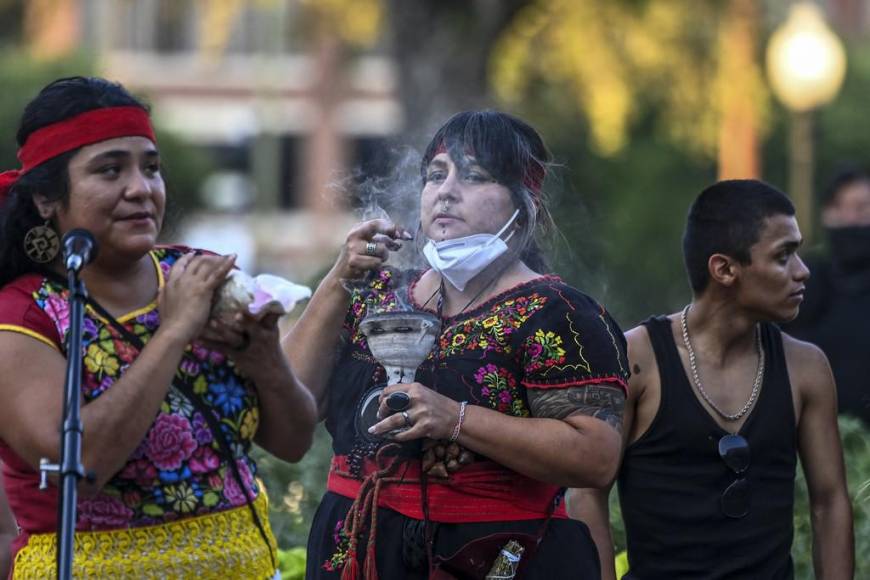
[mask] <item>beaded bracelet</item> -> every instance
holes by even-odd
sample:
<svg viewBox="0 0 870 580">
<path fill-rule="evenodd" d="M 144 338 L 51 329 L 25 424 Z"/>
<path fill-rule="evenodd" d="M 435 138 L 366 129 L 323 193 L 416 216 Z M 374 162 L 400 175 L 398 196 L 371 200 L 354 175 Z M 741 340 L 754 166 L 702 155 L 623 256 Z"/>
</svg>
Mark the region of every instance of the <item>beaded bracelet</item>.
<svg viewBox="0 0 870 580">
<path fill-rule="evenodd" d="M 458 420 L 449 439 L 450 442 L 454 442 L 457 440 L 460 433 L 466 410 L 468 402 L 463 400 L 460 404 L 459 415 Z"/>
</svg>

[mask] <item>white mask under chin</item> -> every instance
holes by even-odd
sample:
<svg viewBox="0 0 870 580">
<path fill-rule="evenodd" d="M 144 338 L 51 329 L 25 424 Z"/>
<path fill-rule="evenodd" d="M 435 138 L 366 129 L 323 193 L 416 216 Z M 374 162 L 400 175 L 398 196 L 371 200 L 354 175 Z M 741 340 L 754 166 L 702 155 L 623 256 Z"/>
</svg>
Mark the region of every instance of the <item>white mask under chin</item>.
<svg viewBox="0 0 870 580">
<path fill-rule="evenodd" d="M 423 253 L 433 270 L 440 273 L 450 284 L 460 291 L 464 290 L 468 282 L 496 260 L 508 250 L 507 242 L 513 235 L 513 230 L 504 240 L 500 237 L 514 221 L 519 213 L 517 209 L 497 234 L 482 233 L 438 242 L 430 240 L 424 246 Z"/>
</svg>

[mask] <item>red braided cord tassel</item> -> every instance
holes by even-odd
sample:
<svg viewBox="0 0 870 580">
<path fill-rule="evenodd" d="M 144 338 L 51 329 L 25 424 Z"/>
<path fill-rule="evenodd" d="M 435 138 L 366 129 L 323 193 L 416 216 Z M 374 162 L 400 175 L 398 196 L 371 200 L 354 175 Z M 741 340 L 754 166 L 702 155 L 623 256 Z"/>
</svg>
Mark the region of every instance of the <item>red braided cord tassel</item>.
<svg viewBox="0 0 870 580">
<path fill-rule="evenodd" d="M 366 556 L 364 564 L 364 576 L 365 580 L 378 580 L 379 578 L 376 565 L 376 559 L 374 547 L 370 545 L 366 551 Z"/>
<path fill-rule="evenodd" d="M 378 498 L 380 489 L 382 484 L 394 481 L 389 475 L 398 467 L 398 462 L 393 461 L 389 465 L 366 477 L 358 495 L 350 509 L 348 517 L 345 522 L 345 529 L 350 528 L 352 534 L 348 558 L 342 571 L 341 580 L 360 580 L 360 568 L 356 552 L 359 536 L 365 523 L 366 516 L 369 516 L 369 535 L 363 567 L 363 580 L 379 580 L 376 563 L 376 543 Z M 381 448 L 376 457 L 380 459 L 385 448 Z"/>
<path fill-rule="evenodd" d="M 376 554 L 377 522 L 377 514 L 379 493 L 384 479 L 378 479 L 375 483 L 371 494 L 373 507 L 369 527 L 369 535 L 364 563 L 364 578 L 367 580 L 378 580 L 379 576 L 377 571 Z"/>
<path fill-rule="evenodd" d="M 345 533 L 349 539 L 349 546 L 347 556 L 342 571 L 341 580 L 359 580 L 360 576 L 359 564 L 357 560 L 357 549 L 360 530 L 364 516 L 365 507 L 371 496 L 367 487 L 368 482 L 364 482 L 359 495 L 351 505 L 344 523 L 344 529 Z"/>
<path fill-rule="evenodd" d="M 345 563 L 341 576 L 341 580 L 360 580 L 360 573 L 359 564 L 355 552 L 348 552 L 348 558 Z"/>
</svg>

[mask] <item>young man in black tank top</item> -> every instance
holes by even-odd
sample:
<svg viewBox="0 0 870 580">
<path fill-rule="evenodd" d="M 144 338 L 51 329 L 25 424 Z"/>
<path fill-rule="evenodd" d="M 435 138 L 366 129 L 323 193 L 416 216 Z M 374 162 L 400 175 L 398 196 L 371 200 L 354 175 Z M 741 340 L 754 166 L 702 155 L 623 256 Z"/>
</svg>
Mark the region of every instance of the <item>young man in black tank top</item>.
<svg viewBox="0 0 870 580">
<path fill-rule="evenodd" d="M 854 554 L 852 520 L 836 417 L 836 392 L 828 361 L 819 348 L 781 333 L 775 325 L 796 317 L 809 271 L 796 253 L 802 241 L 791 202 L 778 190 L 756 180 L 721 181 L 702 192 L 690 210 L 683 243 L 685 261 L 694 296 L 692 303 L 676 314 L 652 318 L 627 333 L 632 376 L 624 414 L 625 453 L 618 481 L 622 512 L 626 527 L 630 570 L 625 579 L 789 579 L 795 576 L 790 555 L 796 461 L 798 453 L 810 490 L 815 574 L 820 579 L 852 579 Z M 583 489 L 569 493 L 569 512 L 589 525 L 598 546 L 605 580 L 615 577 L 606 490 Z"/>
</svg>

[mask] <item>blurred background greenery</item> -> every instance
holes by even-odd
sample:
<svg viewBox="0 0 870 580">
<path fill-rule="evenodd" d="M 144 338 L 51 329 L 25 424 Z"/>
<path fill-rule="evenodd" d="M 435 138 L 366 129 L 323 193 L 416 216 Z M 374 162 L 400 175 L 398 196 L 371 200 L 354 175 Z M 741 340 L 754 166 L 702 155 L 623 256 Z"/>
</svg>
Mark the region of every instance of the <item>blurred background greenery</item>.
<svg viewBox="0 0 870 580">
<path fill-rule="evenodd" d="M 166 240 L 211 239 L 217 249 L 225 242 L 250 246 L 250 270 L 276 272 L 313 285 L 333 258 L 356 209 L 403 206 L 394 196 L 414 197 L 419 185 L 413 176 L 418 151 L 432 131 L 452 113 L 471 107 L 495 107 L 519 114 L 542 131 L 560 167 L 547 184 L 559 232 L 551 244 L 555 270 L 568 281 L 603 301 L 625 329 L 651 314 L 674 311 L 691 298 L 681 264 L 680 235 L 688 204 L 703 187 L 720 177 L 758 177 L 791 191 L 789 140 L 796 117 L 772 97 L 763 61 L 767 42 L 795 3 L 783 0 L 263 0 L 0 0 L 0 136 L 0 163 L 15 166 L 14 131 L 24 103 L 48 80 L 71 74 L 100 74 L 122 82 L 152 102 L 172 199 Z M 844 164 L 868 167 L 867 96 L 870 90 L 870 9 L 863 0 L 829 0 L 817 3 L 846 47 L 846 80 L 834 101 L 810 113 L 815 170 L 800 187 L 816 192 Z M 283 549 L 304 546 L 309 523 L 323 490 L 330 453 L 329 437 L 320 430 L 314 448 L 302 462 L 292 466 L 260 453 L 261 474 L 272 497 L 272 523 Z M 856 515 L 859 577 L 870 577 L 870 524 L 867 486 L 870 476 L 867 431 L 848 419 L 841 424 Z M 810 549 L 805 491 L 795 516 L 798 577 L 809 577 Z M 299 577 L 304 551 L 284 554 L 286 576 Z M 811 213 L 801 226 L 809 232 L 814 220 Z"/>
</svg>

